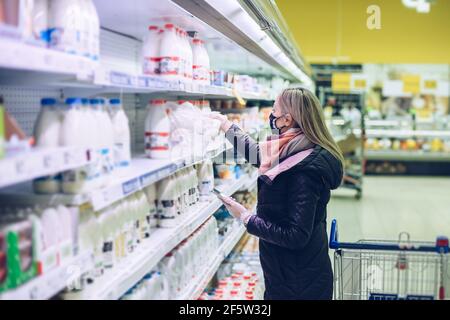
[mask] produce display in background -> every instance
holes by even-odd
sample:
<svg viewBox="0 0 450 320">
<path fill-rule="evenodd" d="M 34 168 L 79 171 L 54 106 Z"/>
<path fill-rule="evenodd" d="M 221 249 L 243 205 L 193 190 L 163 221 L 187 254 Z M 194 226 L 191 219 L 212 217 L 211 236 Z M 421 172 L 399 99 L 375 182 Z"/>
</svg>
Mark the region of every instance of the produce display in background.
<svg viewBox="0 0 450 320">
<path fill-rule="evenodd" d="M 264 292 L 264 284 L 261 266 L 259 262 L 258 239 L 249 235 L 245 235 L 241 240 L 221 266 L 217 274 L 218 281 L 214 282 L 199 298 L 199 300 L 262 300 Z"/>
<path fill-rule="evenodd" d="M 407 169 L 406 165 L 401 163 L 382 162 L 380 163 L 368 163 L 366 167 L 366 172 L 369 174 L 393 174 L 391 175 L 400 174 L 405 174 L 407 173 Z"/>
<path fill-rule="evenodd" d="M 440 152 L 450 153 L 450 139 L 432 138 L 411 138 L 407 139 L 387 138 L 368 138 L 365 143 L 366 150 L 375 151 L 387 150 L 398 151 L 406 151 L 412 152 L 416 151 L 427 152 L 435 153 Z"/>
</svg>

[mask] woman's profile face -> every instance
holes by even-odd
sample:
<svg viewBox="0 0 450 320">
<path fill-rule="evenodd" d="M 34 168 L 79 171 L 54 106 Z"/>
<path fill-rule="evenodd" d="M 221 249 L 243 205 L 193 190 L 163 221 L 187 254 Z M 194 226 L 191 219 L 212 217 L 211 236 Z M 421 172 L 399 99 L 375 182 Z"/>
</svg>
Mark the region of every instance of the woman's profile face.
<svg viewBox="0 0 450 320">
<path fill-rule="evenodd" d="M 284 113 L 282 109 L 280 104 L 279 97 L 275 100 L 272 110 L 272 114 L 277 118 L 276 123 L 278 127 L 280 127 L 289 128 L 293 126 L 294 122 L 291 115 L 288 113 Z"/>
<path fill-rule="evenodd" d="M 279 102 L 279 98 L 277 98 L 274 103 L 272 111 L 273 115 L 278 118 L 279 117 L 281 117 L 283 115 L 282 112 Z"/>
</svg>

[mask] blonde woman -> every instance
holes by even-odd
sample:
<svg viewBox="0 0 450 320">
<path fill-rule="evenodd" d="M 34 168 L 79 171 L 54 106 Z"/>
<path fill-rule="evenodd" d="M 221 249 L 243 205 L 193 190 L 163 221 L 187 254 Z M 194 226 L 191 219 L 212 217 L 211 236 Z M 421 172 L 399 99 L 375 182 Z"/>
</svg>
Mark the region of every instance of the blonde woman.
<svg viewBox="0 0 450 320">
<path fill-rule="evenodd" d="M 260 259 L 264 275 L 266 291 L 264 299 L 300 300 L 331 299 L 333 290 L 333 278 L 331 264 L 328 253 L 328 240 L 326 228 L 327 207 L 330 197 L 330 190 L 337 188 L 341 183 L 343 172 L 343 157 L 338 147 L 326 127 L 321 106 L 316 96 L 307 89 L 299 88 L 285 89 L 276 99 L 270 119 L 271 128 L 277 132 L 266 141 L 258 144 L 218 112 L 210 116 L 221 121 L 221 127 L 227 138 L 234 146 L 235 151 L 259 168 L 258 189 L 258 202 L 256 214 L 251 213 L 231 198 L 221 198 L 229 212 L 244 223 L 249 233 L 260 238 Z"/>
</svg>

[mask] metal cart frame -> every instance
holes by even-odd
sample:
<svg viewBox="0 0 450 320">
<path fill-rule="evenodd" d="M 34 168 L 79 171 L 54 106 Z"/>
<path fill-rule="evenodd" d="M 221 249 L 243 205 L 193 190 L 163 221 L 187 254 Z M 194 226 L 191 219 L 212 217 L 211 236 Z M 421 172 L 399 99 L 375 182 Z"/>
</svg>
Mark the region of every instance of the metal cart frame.
<svg viewBox="0 0 450 320">
<path fill-rule="evenodd" d="M 354 243 L 338 242 L 337 220 L 332 220 L 329 247 L 335 250 L 334 257 L 334 299 L 340 300 L 436 300 L 450 299 L 450 282 L 448 252 L 449 254 L 449 241 L 447 237 L 438 237 L 435 243 L 429 242 L 410 242 L 408 233 L 401 233 L 398 241 L 365 240 Z"/>
</svg>

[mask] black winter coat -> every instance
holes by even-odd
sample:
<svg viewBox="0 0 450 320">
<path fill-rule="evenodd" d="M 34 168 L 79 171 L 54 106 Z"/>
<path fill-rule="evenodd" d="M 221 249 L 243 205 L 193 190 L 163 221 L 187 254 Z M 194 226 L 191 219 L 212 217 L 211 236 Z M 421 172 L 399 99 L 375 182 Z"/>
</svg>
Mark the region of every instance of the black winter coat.
<svg viewBox="0 0 450 320">
<path fill-rule="evenodd" d="M 264 275 L 266 290 L 264 299 L 301 300 L 332 299 L 333 285 L 333 277 L 330 259 L 328 254 L 327 217 L 327 205 L 330 199 L 330 190 L 338 187 L 341 183 L 343 174 L 340 162 L 327 151 L 319 146 L 315 146 L 313 152 L 300 163 L 277 176 L 272 182 L 263 176 L 258 177 L 258 197 L 257 214 L 251 217 L 247 225 L 248 232 L 260 238 L 260 259 Z M 259 153 L 258 145 L 237 127 L 233 126 L 226 134 L 227 138 L 232 142 L 237 152 L 249 159 L 249 154 Z M 259 155 L 254 165 L 259 166 Z"/>
</svg>

